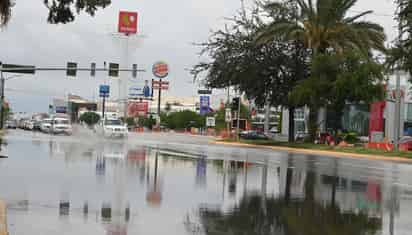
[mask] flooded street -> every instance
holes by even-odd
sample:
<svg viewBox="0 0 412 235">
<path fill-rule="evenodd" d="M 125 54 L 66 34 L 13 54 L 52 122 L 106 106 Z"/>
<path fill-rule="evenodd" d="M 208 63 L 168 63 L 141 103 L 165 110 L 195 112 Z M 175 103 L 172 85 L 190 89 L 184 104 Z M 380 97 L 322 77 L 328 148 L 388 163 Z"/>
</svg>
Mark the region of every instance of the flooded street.
<svg viewBox="0 0 412 235">
<path fill-rule="evenodd" d="M 207 145 L 207 139 L 193 140 L 202 137 L 148 137 L 130 136 L 128 140 L 99 140 L 93 141 L 78 137 L 54 136 L 12 130 L 6 138 L 6 145 L 3 150 L 10 158 L 0 160 L 0 198 L 6 202 L 8 207 L 8 229 L 10 234 L 169 234 L 177 235 L 188 234 L 279 234 L 290 235 L 341 234 L 405 235 L 411 232 L 412 192 L 411 165 L 386 162 L 299 155 L 263 150 Z M 179 144 L 172 141 L 179 138 Z"/>
</svg>

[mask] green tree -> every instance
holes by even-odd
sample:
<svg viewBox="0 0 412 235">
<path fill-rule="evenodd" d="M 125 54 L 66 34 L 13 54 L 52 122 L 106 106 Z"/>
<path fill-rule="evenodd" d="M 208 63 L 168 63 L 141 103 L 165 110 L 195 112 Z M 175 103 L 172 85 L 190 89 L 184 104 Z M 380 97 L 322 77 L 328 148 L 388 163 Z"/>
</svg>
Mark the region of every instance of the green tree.
<svg viewBox="0 0 412 235">
<path fill-rule="evenodd" d="M 396 69 L 402 69 L 408 72 L 412 75 L 412 2 L 409 0 L 395 0 L 398 6 L 396 13 L 396 18 L 399 23 L 399 36 L 398 36 L 394 46 L 388 53 L 387 62 L 390 67 Z M 412 82 L 412 80 L 409 81 Z"/>
<path fill-rule="evenodd" d="M 175 129 L 179 130 L 186 129 L 192 127 L 201 128 L 205 126 L 206 117 L 198 114 L 195 112 L 187 110 L 183 111 L 175 112 L 170 113 L 165 117 L 162 119 L 167 127 L 171 129 Z"/>
<path fill-rule="evenodd" d="M 98 123 L 100 119 L 100 116 L 94 112 L 84 112 L 80 117 L 80 121 L 84 122 L 90 127 Z"/>
<path fill-rule="evenodd" d="M 317 113 L 320 107 L 328 106 L 328 102 L 333 90 L 328 88 L 334 85 L 335 78 L 329 79 L 331 71 L 334 75 L 339 73 L 342 68 L 337 62 L 337 60 L 329 61 L 326 60 L 328 56 L 343 55 L 347 53 L 357 52 L 367 60 L 371 60 L 372 55 L 371 51 L 376 50 L 385 51 L 384 43 L 386 38 L 383 28 L 379 25 L 374 23 L 358 20 L 364 16 L 369 14 L 373 11 L 366 11 L 353 16 L 347 16 L 350 9 L 356 4 L 357 0 L 293 0 L 287 2 L 291 4 L 269 3 L 265 8 L 272 9 L 274 13 L 286 8 L 289 8 L 295 4 L 294 8 L 296 13 L 292 19 L 285 19 L 275 20 L 269 23 L 260 33 L 256 40 L 262 43 L 269 43 L 280 38 L 282 41 L 291 42 L 298 42 L 304 45 L 311 53 L 311 59 L 310 78 L 300 82 L 289 98 L 302 101 L 297 103 L 304 105 L 310 106 L 310 121 L 309 128 L 312 138 L 314 138 L 318 125 L 317 120 Z M 340 110 L 341 106 L 334 106 L 333 111 Z M 339 104 L 346 102 L 346 100 L 339 100 Z M 334 112 L 334 116 L 338 117 L 339 112 Z M 326 62 L 329 66 L 325 66 L 322 62 Z"/>
<path fill-rule="evenodd" d="M 343 53 L 348 50 L 357 50 L 363 52 L 367 57 L 372 49 L 376 49 L 381 51 L 385 51 L 384 43 L 386 39 L 383 27 L 378 24 L 366 21 L 360 21 L 359 19 L 367 15 L 372 13 L 372 11 L 365 11 L 353 16 L 348 16 L 349 10 L 356 4 L 357 0 L 288 0 L 287 2 L 296 3 L 297 9 L 297 14 L 291 19 L 284 19 L 276 20 L 267 25 L 265 30 L 261 31 L 258 39 L 264 42 L 271 41 L 280 37 L 285 41 L 298 41 L 303 43 L 305 47 L 312 50 L 313 56 L 315 56 L 319 53 L 324 53 L 331 51 L 338 53 Z M 285 6 L 276 2 L 265 5 L 267 8 L 277 13 L 279 9 L 285 9 Z"/>
<path fill-rule="evenodd" d="M 301 43 L 294 43 L 277 40 L 266 41 L 266 43 L 257 43 L 256 39 L 266 27 L 262 15 L 269 15 L 274 21 L 291 19 L 293 13 L 290 8 L 278 9 L 272 9 L 264 8 L 258 3 L 250 13 L 246 13 L 245 8 L 231 20 L 233 26 L 214 32 L 208 42 L 199 45 L 203 48 L 202 54 L 208 56 L 208 62 L 202 62 L 194 67 L 193 72 L 196 79 L 201 73 L 205 72 L 205 85 L 212 88 L 221 88 L 234 87 L 246 95 L 248 99 L 253 100 L 255 104 L 262 107 L 268 102 L 273 106 L 277 106 L 282 105 L 290 108 L 292 115 L 294 111 L 288 98 L 289 94 L 298 81 L 308 76 L 308 70 L 307 59 L 309 55 Z"/>
<path fill-rule="evenodd" d="M 99 8 L 105 8 L 111 4 L 111 0 L 44 0 L 44 5 L 49 9 L 48 17 L 47 19 L 49 23 L 54 24 L 64 24 L 72 22 L 75 20 L 75 12 L 79 14 L 84 11 L 91 16 L 94 16 L 96 12 Z M 11 13 L 11 9 L 13 6 L 12 0 L 0 0 L 0 27 L 6 25 L 10 19 Z"/>
</svg>

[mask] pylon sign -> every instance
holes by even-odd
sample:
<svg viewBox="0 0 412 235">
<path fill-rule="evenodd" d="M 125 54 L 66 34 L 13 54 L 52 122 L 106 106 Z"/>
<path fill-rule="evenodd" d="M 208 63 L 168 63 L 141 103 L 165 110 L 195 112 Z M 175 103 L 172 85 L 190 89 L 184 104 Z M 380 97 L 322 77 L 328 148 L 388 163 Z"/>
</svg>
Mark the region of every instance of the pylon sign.
<svg viewBox="0 0 412 235">
<path fill-rule="evenodd" d="M 119 14 L 118 31 L 119 33 L 130 34 L 135 34 L 137 33 L 138 13 L 136 12 L 120 11 Z"/>
<path fill-rule="evenodd" d="M 167 63 L 160 61 L 155 63 L 152 68 L 153 75 L 158 78 L 162 79 L 167 77 L 169 73 L 169 67 Z"/>
</svg>

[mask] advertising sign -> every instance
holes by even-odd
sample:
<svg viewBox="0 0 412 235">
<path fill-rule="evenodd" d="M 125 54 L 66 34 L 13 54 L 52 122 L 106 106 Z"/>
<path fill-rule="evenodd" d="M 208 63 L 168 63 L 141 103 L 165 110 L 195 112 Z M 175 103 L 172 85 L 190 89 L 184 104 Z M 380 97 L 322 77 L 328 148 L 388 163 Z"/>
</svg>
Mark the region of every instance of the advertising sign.
<svg viewBox="0 0 412 235">
<path fill-rule="evenodd" d="M 153 65 L 152 70 L 154 76 L 161 79 L 167 77 L 169 73 L 169 67 L 167 63 L 160 61 L 161 62 L 157 62 Z"/>
<path fill-rule="evenodd" d="M 200 113 L 201 115 L 205 115 L 205 114 L 209 113 L 210 109 L 210 97 L 208 96 L 200 96 Z"/>
<path fill-rule="evenodd" d="M 149 108 L 149 106 L 148 102 L 130 102 L 128 106 L 128 116 L 131 117 L 146 116 L 148 112 Z"/>
<path fill-rule="evenodd" d="M 148 98 L 153 96 L 151 85 L 150 85 L 148 80 L 145 80 L 143 84 L 138 82 L 134 82 L 134 83 L 130 85 L 129 92 L 129 96 L 134 98 L 145 97 L 143 98 Z"/>
<path fill-rule="evenodd" d="M 383 132 L 384 130 L 384 112 L 386 104 L 387 103 L 383 101 L 381 102 L 376 102 L 371 104 L 370 113 L 369 128 L 369 132 L 370 138 L 372 137 L 372 133 L 375 132 Z"/>
<path fill-rule="evenodd" d="M 153 90 L 157 90 L 159 89 L 164 90 L 168 90 L 169 88 L 169 82 L 167 81 L 161 81 L 163 82 L 157 81 L 153 81 L 152 84 Z"/>
<path fill-rule="evenodd" d="M 108 85 L 100 85 L 99 90 L 100 97 L 101 97 L 104 98 L 102 97 L 108 98 L 110 93 L 110 86 Z"/>
<path fill-rule="evenodd" d="M 138 13 L 136 12 L 120 11 L 119 14 L 118 31 L 119 33 L 130 34 L 135 34 L 137 33 Z"/>
<path fill-rule="evenodd" d="M 67 112 L 67 107 L 65 106 L 56 106 L 55 109 L 56 114 L 57 113 L 66 114 Z"/>
</svg>

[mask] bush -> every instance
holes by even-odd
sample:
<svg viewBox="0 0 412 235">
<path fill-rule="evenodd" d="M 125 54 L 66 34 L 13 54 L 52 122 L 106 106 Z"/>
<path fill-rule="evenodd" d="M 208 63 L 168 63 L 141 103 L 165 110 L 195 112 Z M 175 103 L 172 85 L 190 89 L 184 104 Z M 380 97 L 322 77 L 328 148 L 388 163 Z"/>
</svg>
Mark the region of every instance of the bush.
<svg viewBox="0 0 412 235">
<path fill-rule="evenodd" d="M 134 118 L 132 117 L 128 117 L 125 122 L 126 123 L 128 127 L 133 128 L 131 127 L 135 127 L 136 123 Z"/>
<path fill-rule="evenodd" d="M 87 113 L 83 113 L 80 117 L 80 121 L 85 122 L 88 126 L 92 126 L 98 123 L 100 119 L 100 116 L 97 114 L 93 112 L 85 112 Z"/>
</svg>

